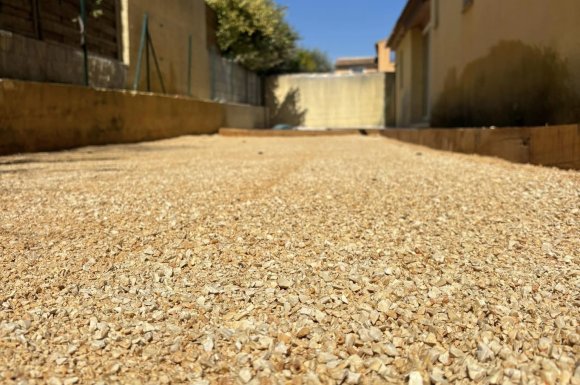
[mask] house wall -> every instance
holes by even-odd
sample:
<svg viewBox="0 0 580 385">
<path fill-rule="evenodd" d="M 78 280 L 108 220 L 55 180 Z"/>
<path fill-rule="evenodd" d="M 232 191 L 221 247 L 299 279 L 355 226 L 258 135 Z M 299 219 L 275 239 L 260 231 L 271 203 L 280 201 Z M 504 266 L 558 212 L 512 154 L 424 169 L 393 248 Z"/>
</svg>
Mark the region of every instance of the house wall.
<svg viewBox="0 0 580 385">
<path fill-rule="evenodd" d="M 432 0 L 432 7 L 430 99 L 433 110 L 434 124 L 457 117 L 477 122 L 500 125 L 521 115 L 521 125 L 529 125 L 542 118 L 541 113 L 552 123 L 565 123 L 569 120 L 575 121 L 570 111 L 580 107 L 580 103 L 567 93 L 572 89 L 580 94 L 580 1 L 576 0 L 474 0 L 471 6 L 464 10 L 462 0 Z M 550 48 L 562 60 L 563 66 L 555 65 L 554 56 L 538 49 Z M 540 96 L 539 89 L 551 86 L 555 89 Z M 469 116 L 460 116 L 459 109 L 470 111 Z"/>
<path fill-rule="evenodd" d="M 265 101 L 269 111 L 270 125 L 283 124 L 316 128 L 349 128 L 382 127 L 390 123 L 392 119 L 389 114 L 392 102 L 390 98 L 394 74 L 375 73 L 373 74 L 352 74 L 346 75 L 314 74 L 277 76 L 269 78 L 266 84 L 266 90 Z"/>
<path fill-rule="evenodd" d="M 425 116 L 423 109 L 423 86 L 421 81 L 423 68 L 422 32 L 418 29 L 411 29 L 405 35 L 397 48 L 396 64 L 397 68 L 397 84 L 396 88 L 397 108 L 397 117 L 396 121 L 398 126 L 411 126 L 423 124 Z"/>
<path fill-rule="evenodd" d="M 163 81 L 167 93 L 186 95 L 188 91 L 188 36 L 192 36 L 193 53 L 192 58 L 192 96 L 201 99 L 210 99 L 210 73 L 207 40 L 206 6 L 204 0 L 174 0 L 170 1 L 148 0 L 123 0 L 124 11 L 123 16 L 126 20 L 126 24 L 124 41 L 128 44 L 125 55 L 129 62 L 128 82 L 127 86 L 132 87 L 134 81 L 141 36 L 143 17 L 146 12 L 149 16 L 149 29 L 159 63 Z M 152 55 L 150 61 L 151 92 L 162 92 Z M 144 53 L 141 80 L 139 84 L 139 90 L 146 90 L 146 70 Z"/>
</svg>

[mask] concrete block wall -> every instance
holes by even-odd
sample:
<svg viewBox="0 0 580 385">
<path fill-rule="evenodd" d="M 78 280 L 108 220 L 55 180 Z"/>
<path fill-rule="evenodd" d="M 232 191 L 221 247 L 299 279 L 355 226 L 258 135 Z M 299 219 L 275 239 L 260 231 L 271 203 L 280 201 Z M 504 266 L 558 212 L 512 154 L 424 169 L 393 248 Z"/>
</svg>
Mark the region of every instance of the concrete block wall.
<svg viewBox="0 0 580 385">
<path fill-rule="evenodd" d="M 45 82 L 76 84 L 83 84 L 84 78 L 84 59 L 81 51 L 62 44 L 42 41 L 0 30 L 0 78 L 7 78 Z M 89 78 L 91 86 L 107 88 L 123 88 L 126 81 L 127 68 L 119 61 L 93 55 L 89 55 Z"/>
</svg>

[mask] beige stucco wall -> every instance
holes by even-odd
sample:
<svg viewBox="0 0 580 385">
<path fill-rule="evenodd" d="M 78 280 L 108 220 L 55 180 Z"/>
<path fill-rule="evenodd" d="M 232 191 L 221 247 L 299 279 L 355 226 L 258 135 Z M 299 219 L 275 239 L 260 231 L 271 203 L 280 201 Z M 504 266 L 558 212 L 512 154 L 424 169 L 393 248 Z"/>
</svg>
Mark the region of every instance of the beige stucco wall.
<svg viewBox="0 0 580 385">
<path fill-rule="evenodd" d="M 432 67 L 431 96 L 435 97 L 440 94 L 444 87 L 445 79 L 450 69 L 455 69 L 459 74 L 467 64 L 487 54 L 494 45 L 503 40 L 521 41 L 525 44 L 552 47 L 569 61 L 569 65 L 575 80 L 580 85 L 580 0 L 559 0 L 555 1 L 537 0 L 475 0 L 470 8 L 463 12 L 463 0 L 440 0 L 432 4 L 439 6 L 437 27 L 432 28 Z"/>
<path fill-rule="evenodd" d="M 226 104 L 223 104 L 225 116 L 221 127 L 228 128 L 265 128 L 267 125 L 267 113 L 266 108 L 259 106 L 254 106 L 243 104 L 235 104 L 230 103 Z"/>
<path fill-rule="evenodd" d="M 396 60 L 397 78 L 396 94 L 397 102 L 397 117 L 396 121 L 398 126 L 410 126 L 420 124 L 425 120 L 425 114 L 423 110 L 423 89 L 421 79 L 423 71 L 422 31 L 414 29 L 407 32 L 397 48 Z"/>
<path fill-rule="evenodd" d="M 339 70 L 335 70 L 334 73 L 339 75 L 356 74 L 361 72 L 356 72 L 351 69 L 337 69 Z M 363 74 L 376 73 L 378 72 L 378 69 L 374 68 L 370 69 L 369 68 L 365 68 L 362 72 Z"/>
<path fill-rule="evenodd" d="M 269 110 L 270 124 L 286 124 L 319 128 L 342 128 L 381 127 L 385 125 L 386 119 L 385 115 L 390 101 L 386 92 L 388 74 L 380 73 L 368 74 L 328 75 L 287 75 L 268 78 L 266 89 L 266 104 Z"/>
<path fill-rule="evenodd" d="M 479 66 L 495 66 L 508 65 L 510 60 L 515 63 L 519 60 L 529 60 L 530 53 L 527 47 L 550 47 L 566 61 L 575 89 L 580 91 L 580 0 L 558 0 L 554 1 L 540 0 L 475 0 L 469 8 L 463 11 L 463 0 L 432 0 L 431 56 L 430 83 L 430 101 L 433 106 L 454 80 L 460 78 L 469 65 L 470 71 L 479 73 L 483 71 L 500 74 L 506 78 L 494 79 L 498 84 L 514 82 L 506 73 L 489 68 L 475 68 Z M 520 80 L 525 84 L 512 84 L 512 87 L 529 87 L 540 77 L 547 75 L 541 71 L 533 72 L 540 66 L 530 63 L 524 70 L 530 72 L 528 79 Z M 502 57 L 489 57 L 490 51 L 503 41 L 511 43 L 502 51 Z M 483 85 L 490 88 L 488 92 L 494 92 L 493 87 Z"/>
<path fill-rule="evenodd" d="M 191 34 L 193 39 L 192 70 L 192 96 L 201 99 L 210 99 L 210 73 L 206 34 L 206 15 L 205 4 L 203 0 L 173 0 L 169 1 L 149 0 L 123 0 L 123 6 L 122 17 L 126 23 L 124 34 L 125 49 L 124 58 L 129 61 L 128 87 L 132 87 L 135 75 L 144 13 L 148 12 L 150 33 L 159 62 L 163 79 L 167 93 L 185 95 L 188 91 L 188 38 Z M 150 58 L 150 78 L 153 92 L 160 92 L 161 88 L 158 79 L 153 58 Z M 143 58 L 140 90 L 146 90 L 145 58 Z"/>
<path fill-rule="evenodd" d="M 221 127 L 227 126 L 243 128 L 263 127 L 265 108 L 240 105 L 232 105 L 196 100 L 188 97 L 172 96 L 124 91 L 88 88 L 79 86 L 6 80 L 0 80 L 0 155 L 22 152 L 47 151 L 58 150 L 90 145 L 98 145 L 155 140 L 183 135 L 216 133 Z"/>
</svg>

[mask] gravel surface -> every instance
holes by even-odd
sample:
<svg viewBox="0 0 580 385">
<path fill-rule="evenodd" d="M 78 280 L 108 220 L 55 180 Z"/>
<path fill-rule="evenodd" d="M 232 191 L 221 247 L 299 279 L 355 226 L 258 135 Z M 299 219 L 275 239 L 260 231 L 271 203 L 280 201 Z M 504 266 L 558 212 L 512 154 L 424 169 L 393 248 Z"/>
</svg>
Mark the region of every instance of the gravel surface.
<svg viewBox="0 0 580 385">
<path fill-rule="evenodd" d="M 342 384 L 401 383 L 580 384 L 580 240 L 580 173 L 515 164 L 487 158 L 438 152 L 381 138 L 365 137 L 303 138 L 225 138 L 216 136 L 179 138 L 155 143 L 83 149 L 59 153 L 0 157 L 0 383 L 5 384 L 210 384 Z"/>
</svg>

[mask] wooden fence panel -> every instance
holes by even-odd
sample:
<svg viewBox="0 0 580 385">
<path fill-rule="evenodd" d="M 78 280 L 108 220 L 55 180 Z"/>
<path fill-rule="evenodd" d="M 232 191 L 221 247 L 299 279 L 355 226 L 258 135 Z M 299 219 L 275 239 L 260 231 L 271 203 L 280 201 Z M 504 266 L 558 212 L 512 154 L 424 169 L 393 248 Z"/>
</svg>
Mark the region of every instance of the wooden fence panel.
<svg viewBox="0 0 580 385">
<path fill-rule="evenodd" d="M 80 49 L 80 30 L 78 20 L 80 13 L 80 0 L 0 0 L 0 29 L 6 30 L 29 37 L 63 44 Z M 99 5 L 93 0 L 86 0 L 87 8 L 87 44 L 89 52 L 116 59 L 121 59 L 119 36 L 118 0 L 102 0 Z"/>
<path fill-rule="evenodd" d="M 33 10 L 33 0 L 0 0 L 0 29 L 6 30 L 26 36 L 34 38 L 36 35 Z"/>
</svg>

